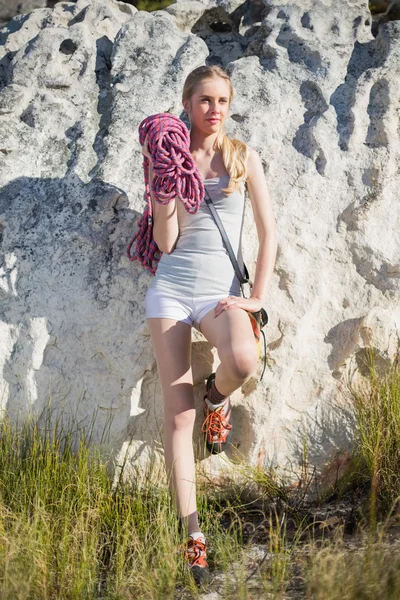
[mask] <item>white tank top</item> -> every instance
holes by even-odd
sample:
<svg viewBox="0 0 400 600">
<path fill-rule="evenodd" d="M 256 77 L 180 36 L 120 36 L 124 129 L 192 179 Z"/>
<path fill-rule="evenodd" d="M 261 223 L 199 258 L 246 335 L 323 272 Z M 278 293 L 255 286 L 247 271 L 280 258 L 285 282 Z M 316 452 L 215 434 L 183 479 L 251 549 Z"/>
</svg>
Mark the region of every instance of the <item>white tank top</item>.
<svg viewBox="0 0 400 600">
<path fill-rule="evenodd" d="M 196 214 L 189 214 L 181 201 L 177 199 L 177 212 L 179 233 L 176 245 L 171 254 L 163 253 L 157 267 L 156 273 L 149 287 L 165 290 L 177 296 L 194 297 L 222 294 L 240 296 L 240 284 L 222 240 L 221 235 L 205 201 L 202 201 Z M 240 270 L 244 274 L 244 267 L 241 249 L 244 209 L 244 183 L 240 184 L 241 190 L 237 190 L 231 194 L 227 194 L 220 189 L 229 185 L 229 174 L 203 181 L 221 219 L 239 264 Z"/>
</svg>

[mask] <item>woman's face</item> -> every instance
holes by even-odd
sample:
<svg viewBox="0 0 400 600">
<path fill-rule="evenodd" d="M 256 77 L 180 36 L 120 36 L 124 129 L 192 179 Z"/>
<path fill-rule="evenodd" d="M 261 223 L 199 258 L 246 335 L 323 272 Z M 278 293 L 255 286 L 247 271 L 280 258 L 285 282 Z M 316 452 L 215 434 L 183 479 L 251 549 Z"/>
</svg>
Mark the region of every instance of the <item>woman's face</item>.
<svg viewBox="0 0 400 600">
<path fill-rule="evenodd" d="M 229 107 L 230 91 L 229 84 L 225 79 L 218 77 L 219 78 L 205 79 L 197 85 L 189 103 L 185 103 L 185 108 L 188 112 L 190 116 L 192 127 L 194 126 L 201 131 L 209 134 L 214 132 L 218 132 L 228 114 Z"/>
</svg>

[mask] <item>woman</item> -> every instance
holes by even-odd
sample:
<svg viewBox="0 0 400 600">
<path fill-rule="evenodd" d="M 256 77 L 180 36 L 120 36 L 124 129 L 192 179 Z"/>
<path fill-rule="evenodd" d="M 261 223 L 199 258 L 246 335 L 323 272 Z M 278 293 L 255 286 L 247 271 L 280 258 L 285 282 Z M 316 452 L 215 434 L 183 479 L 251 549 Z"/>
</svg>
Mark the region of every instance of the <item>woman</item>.
<svg viewBox="0 0 400 600">
<path fill-rule="evenodd" d="M 238 140 L 229 140 L 223 128 L 233 97 L 231 80 L 225 71 L 217 66 L 202 66 L 191 72 L 184 83 L 182 102 L 190 121 L 190 151 L 224 225 L 242 271 L 241 239 L 244 203 L 244 181 L 248 189 L 257 230 L 259 245 L 254 283 L 250 298 L 241 298 L 240 285 L 222 241 L 221 235 L 204 200 L 196 214 L 189 214 L 181 202 L 173 201 L 163 206 L 152 198 L 153 220 L 153 238 L 162 253 L 155 276 L 146 293 L 146 315 L 156 358 L 164 401 L 164 445 L 166 465 L 172 491 L 182 523 L 188 534 L 187 551 L 188 562 L 197 583 L 203 583 L 208 576 L 205 539 L 200 527 L 196 508 L 195 471 L 192 437 L 195 415 L 191 361 L 191 326 L 196 327 L 217 350 L 220 361 L 218 368 L 208 379 L 204 399 L 205 418 L 203 428 L 208 448 L 213 452 L 223 451 L 232 429 L 229 395 L 243 385 L 256 370 L 258 355 L 251 322 L 247 313 L 260 310 L 273 272 L 277 243 L 274 217 L 261 161 L 257 152 Z M 146 138 L 142 152 L 151 159 Z M 153 173 L 150 159 L 149 174 L 150 190 Z"/>
</svg>

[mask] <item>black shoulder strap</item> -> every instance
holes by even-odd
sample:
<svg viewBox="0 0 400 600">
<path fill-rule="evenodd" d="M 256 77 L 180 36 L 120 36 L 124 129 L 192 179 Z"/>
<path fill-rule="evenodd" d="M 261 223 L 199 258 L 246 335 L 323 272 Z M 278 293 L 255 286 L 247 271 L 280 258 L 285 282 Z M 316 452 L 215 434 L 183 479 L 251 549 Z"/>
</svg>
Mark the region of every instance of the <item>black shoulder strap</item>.
<svg viewBox="0 0 400 600">
<path fill-rule="evenodd" d="M 213 218 L 220 232 L 224 244 L 226 248 L 235 271 L 241 285 L 242 293 L 244 298 L 243 284 L 248 282 L 251 288 L 253 284 L 249 277 L 248 271 L 244 263 L 245 276 L 242 275 L 231 245 L 221 220 L 218 214 L 210 196 L 205 187 L 205 200 Z M 264 365 L 260 380 L 262 380 L 266 366 L 266 339 L 261 324 L 260 331 L 263 337 L 264 343 Z M 263 312 L 266 319 L 264 324 L 268 323 L 268 316 L 265 310 L 262 309 L 258 312 Z"/>
<path fill-rule="evenodd" d="M 225 229 L 208 192 L 205 187 L 205 200 L 213 218 L 220 232 L 222 239 L 231 261 L 234 268 L 236 274 L 241 284 L 248 283 L 252 286 L 252 282 L 249 278 L 248 270 L 244 264 L 245 273 L 244 277 L 241 272 L 228 237 L 226 233 Z"/>
</svg>

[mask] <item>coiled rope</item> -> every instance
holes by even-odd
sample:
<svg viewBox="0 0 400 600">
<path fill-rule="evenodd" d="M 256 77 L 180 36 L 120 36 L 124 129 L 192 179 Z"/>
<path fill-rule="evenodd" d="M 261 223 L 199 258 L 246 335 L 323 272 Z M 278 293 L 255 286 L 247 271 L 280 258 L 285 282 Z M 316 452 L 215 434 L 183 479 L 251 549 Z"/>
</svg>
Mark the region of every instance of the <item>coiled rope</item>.
<svg viewBox="0 0 400 600">
<path fill-rule="evenodd" d="M 145 118 L 139 125 L 139 141 L 142 146 L 148 134 L 148 146 L 153 164 L 153 178 L 151 188 L 156 201 L 164 205 L 168 204 L 176 197 L 182 202 L 189 213 L 194 214 L 198 211 L 200 204 L 204 198 L 204 185 L 203 180 L 190 152 L 190 134 L 184 122 L 174 115 L 167 113 L 158 113 Z M 137 260 L 154 275 L 162 253 L 153 239 L 153 213 L 150 192 L 148 171 L 149 167 L 149 158 L 144 156 L 143 164 L 145 183 L 145 197 L 147 204 L 144 213 L 137 222 L 138 229 L 127 248 L 127 255 L 130 260 Z M 135 254 L 131 256 L 131 248 L 135 242 Z"/>
</svg>

